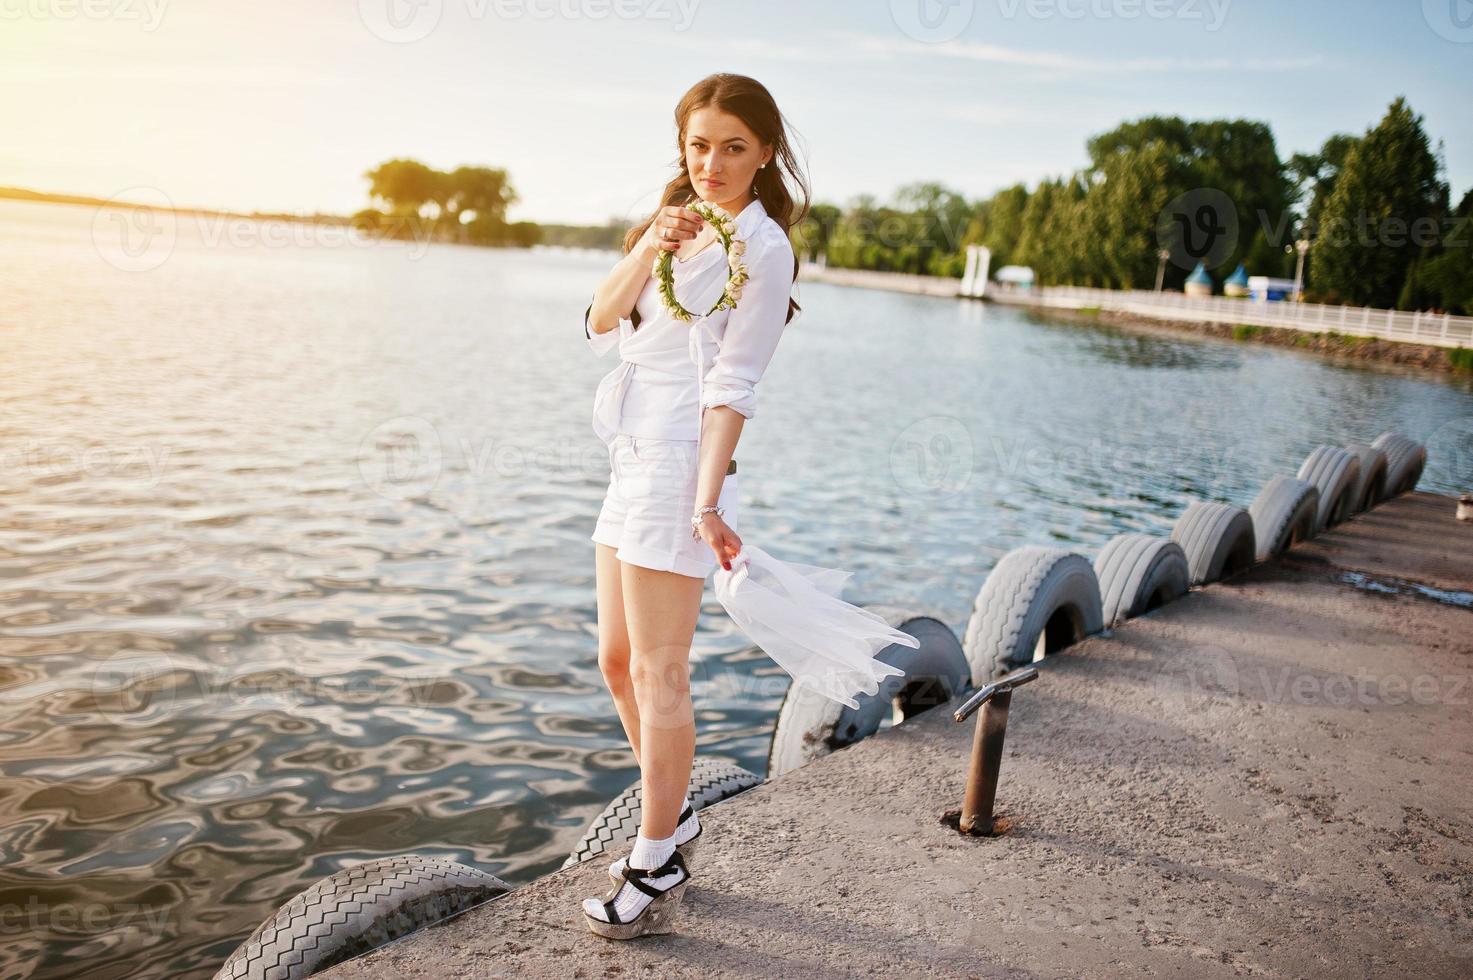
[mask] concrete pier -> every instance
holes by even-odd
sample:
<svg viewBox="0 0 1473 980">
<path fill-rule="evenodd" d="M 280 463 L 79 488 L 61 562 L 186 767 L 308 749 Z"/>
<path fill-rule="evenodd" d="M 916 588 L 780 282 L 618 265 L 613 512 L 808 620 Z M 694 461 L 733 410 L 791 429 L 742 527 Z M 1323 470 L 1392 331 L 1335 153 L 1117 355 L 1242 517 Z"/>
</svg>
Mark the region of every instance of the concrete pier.
<svg viewBox="0 0 1473 980">
<path fill-rule="evenodd" d="M 580 900 L 606 890 L 605 860 L 551 874 L 485 906 L 322 974 L 334 980 L 413 977 L 803 977 L 898 976 L 1467 977 L 1473 972 L 1473 682 L 1473 524 L 1455 520 L 1452 498 L 1415 492 L 1392 500 L 1231 581 L 1215 584 L 1043 661 L 1041 679 L 1016 693 L 1012 705 L 997 807 L 1016 822 L 1011 834 L 995 839 L 965 838 L 938 823 L 940 813 L 961 801 L 974 723 L 951 720 L 957 700 L 703 811 L 703 845 L 675 934 L 620 943 L 592 936 L 581 921 Z"/>
</svg>

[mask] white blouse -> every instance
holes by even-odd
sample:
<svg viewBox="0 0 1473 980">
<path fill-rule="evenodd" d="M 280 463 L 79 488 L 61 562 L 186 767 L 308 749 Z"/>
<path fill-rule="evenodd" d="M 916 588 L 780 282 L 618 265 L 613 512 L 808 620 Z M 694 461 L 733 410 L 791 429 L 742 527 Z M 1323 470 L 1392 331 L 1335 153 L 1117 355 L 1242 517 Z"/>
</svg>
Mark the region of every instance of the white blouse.
<svg viewBox="0 0 1473 980">
<path fill-rule="evenodd" d="M 785 230 L 767 213 L 760 200 L 754 200 L 736 216 L 736 237 L 747 242 L 743 259 L 749 274 L 735 309 L 724 309 L 707 318 L 703 332 L 671 315 L 661 301 L 657 280 L 650 276 L 636 302 L 638 329 L 631 318 L 620 318 L 618 329 L 599 334 L 591 333 L 585 313 L 585 335 L 592 350 L 601 357 L 617 345 L 621 363 L 601 380 L 594 398 L 593 426 L 600 439 L 609 444 L 616 435 L 693 441 L 699 438 L 701 413 L 697 405 L 697 356 L 709 365 L 703 380 L 703 408 L 728 405 L 750 420 L 755 412 L 755 387 L 771 360 L 784 329 L 793 280 L 794 252 Z M 689 260 L 672 259 L 677 294 L 716 296 L 729 274 L 726 252 L 716 240 Z"/>
<path fill-rule="evenodd" d="M 601 381 L 595 398 L 594 429 L 607 444 L 617 435 L 699 441 L 702 407 L 729 405 L 748 419 L 755 413 L 755 386 L 766 369 L 784 329 L 792 283 L 794 252 L 785 232 L 755 199 L 736 217 L 737 237 L 748 242 L 744 259 L 749 275 L 736 307 L 688 324 L 672 317 L 661 303 L 657 283 L 651 277 L 637 299 L 638 331 L 630 319 L 620 319 L 618 330 L 592 335 L 585 316 L 585 337 L 598 355 L 619 347 L 621 364 Z M 859 694 L 889 700 L 906 672 L 876 658 L 892 645 L 919 648 L 920 640 L 892 626 L 879 614 L 843 601 L 841 591 L 851 573 L 820 566 L 785 562 L 747 541 L 731 561 L 731 569 L 715 569 L 715 593 L 734 623 L 792 677 L 802 696 L 827 698 L 857 710 Z M 687 262 L 673 260 L 677 296 L 687 287 L 695 295 L 717 295 L 728 274 L 726 252 L 715 242 Z M 710 365 L 698 378 L 701 362 Z M 880 683 L 891 684 L 881 696 Z"/>
</svg>

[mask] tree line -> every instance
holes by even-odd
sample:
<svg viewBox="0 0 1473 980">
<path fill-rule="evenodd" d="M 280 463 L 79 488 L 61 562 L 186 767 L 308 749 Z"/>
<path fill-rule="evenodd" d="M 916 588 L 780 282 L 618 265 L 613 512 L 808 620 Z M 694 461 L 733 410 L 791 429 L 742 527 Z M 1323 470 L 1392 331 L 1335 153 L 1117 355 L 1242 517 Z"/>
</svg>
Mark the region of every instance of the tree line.
<svg viewBox="0 0 1473 980">
<path fill-rule="evenodd" d="M 1299 258 L 1296 242 L 1306 241 L 1306 300 L 1473 314 L 1473 190 L 1453 209 L 1444 166 L 1416 113 L 1398 97 L 1380 122 L 1361 135 L 1332 134 L 1317 152 L 1281 158 L 1267 124 L 1245 120 L 1188 121 L 1174 116 L 1147 116 L 1093 137 L 1086 143 L 1089 165 L 1069 175 L 1043 179 L 1032 190 L 1020 183 L 976 202 L 933 182 L 904 186 L 888 206 L 862 195 L 846 208 L 817 203 L 795 231 L 796 245 L 808 256 L 833 266 L 960 277 L 969 244 L 991 249 L 993 270 L 1007 264 L 1031 266 L 1039 284 L 1153 289 L 1160 274 L 1165 288 L 1178 289 L 1199 261 L 1219 283 L 1242 263 L 1250 274 L 1292 278 Z"/>
<path fill-rule="evenodd" d="M 1307 243 L 1305 298 L 1312 301 L 1473 314 L 1473 189 L 1453 208 L 1443 159 L 1405 98 L 1396 98 L 1380 121 L 1361 135 L 1333 133 L 1316 152 L 1280 157 L 1269 125 L 1249 120 L 1188 121 L 1176 116 L 1151 116 L 1127 122 L 1087 140 L 1088 165 L 1070 175 L 1045 178 L 1031 189 L 1021 183 L 974 201 L 934 181 L 903 186 L 887 204 L 862 194 L 845 207 L 815 202 L 794 232 L 795 246 L 805 257 L 838 267 L 960 277 L 972 243 L 990 248 L 993 269 L 1010 264 L 1030 266 L 1039 285 L 1077 285 L 1124 289 L 1179 288 L 1199 262 L 1219 284 L 1241 264 L 1249 274 L 1291 278 L 1300 259 L 1297 243 Z M 543 244 L 619 248 L 627 218 L 589 227 L 506 222 L 507 207 L 518 200 L 506 170 L 469 165 L 444 172 L 402 157 L 366 172 L 373 205 L 352 217 L 356 227 L 381 235 L 507 246 Z"/>
<path fill-rule="evenodd" d="M 534 222 L 507 222 L 506 211 L 518 198 L 505 169 L 463 165 L 451 171 L 440 171 L 413 159 L 399 158 L 388 161 L 366 172 L 370 195 L 376 206 L 359 211 L 352 219 L 356 228 L 375 235 L 408 239 L 431 239 L 469 244 L 529 247 L 539 241 L 539 228 Z"/>
</svg>

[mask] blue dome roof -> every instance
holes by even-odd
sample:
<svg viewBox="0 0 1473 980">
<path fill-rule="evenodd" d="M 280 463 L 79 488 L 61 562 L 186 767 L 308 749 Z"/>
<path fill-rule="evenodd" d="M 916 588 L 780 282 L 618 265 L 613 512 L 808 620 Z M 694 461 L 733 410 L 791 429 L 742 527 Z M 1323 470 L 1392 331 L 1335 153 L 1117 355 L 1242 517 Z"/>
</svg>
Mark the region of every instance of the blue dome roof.
<svg viewBox="0 0 1473 980">
<path fill-rule="evenodd" d="M 1213 281 L 1207 272 L 1203 263 L 1199 262 L 1191 275 L 1187 279 L 1187 283 L 1200 284 L 1211 286 Z"/>
<path fill-rule="evenodd" d="M 1240 263 L 1232 275 L 1225 281 L 1225 285 L 1229 284 L 1246 287 L 1248 283 L 1249 278 L 1244 264 Z"/>
</svg>

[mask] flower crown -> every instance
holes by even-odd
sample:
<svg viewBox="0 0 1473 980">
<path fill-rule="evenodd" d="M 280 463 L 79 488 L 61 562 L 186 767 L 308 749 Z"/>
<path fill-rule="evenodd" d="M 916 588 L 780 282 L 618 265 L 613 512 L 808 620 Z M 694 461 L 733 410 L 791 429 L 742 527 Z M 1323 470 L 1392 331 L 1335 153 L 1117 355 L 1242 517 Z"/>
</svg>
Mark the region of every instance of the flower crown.
<svg viewBox="0 0 1473 980">
<path fill-rule="evenodd" d="M 741 260 L 745 252 L 746 241 L 734 237 L 735 225 L 733 217 L 724 210 L 699 200 L 686 204 L 687 208 L 699 214 L 715 228 L 719 240 L 727 255 L 728 279 L 722 295 L 704 315 L 708 316 L 726 308 L 735 309 L 743 287 L 748 279 L 748 270 Z M 685 322 L 693 320 L 698 315 L 684 308 L 674 296 L 673 267 L 673 250 L 662 250 L 655 261 L 652 274 L 658 282 L 662 302 L 675 318 Z"/>
</svg>

